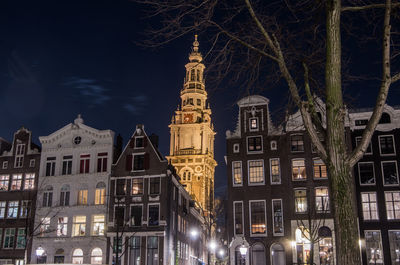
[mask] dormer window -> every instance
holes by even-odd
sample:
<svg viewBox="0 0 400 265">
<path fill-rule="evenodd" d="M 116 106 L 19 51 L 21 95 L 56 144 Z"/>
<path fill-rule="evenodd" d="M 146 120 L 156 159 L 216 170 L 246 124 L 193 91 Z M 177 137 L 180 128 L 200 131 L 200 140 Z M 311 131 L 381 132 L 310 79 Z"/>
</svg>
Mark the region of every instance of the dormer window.
<svg viewBox="0 0 400 265">
<path fill-rule="evenodd" d="M 21 168 L 23 165 L 23 161 L 25 150 L 25 144 L 17 144 L 16 149 L 16 153 L 14 167 L 17 168 Z"/>
<path fill-rule="evenodd" d="M 250 131 L 258 131 L 259 129 L 258 118 L 256 117 L 252 118 L 250 118 L 249 121 L 249 125 Z"/>
<path fill-rule="evenodd" d="M 389 114 L 385 112 L 383 113 L 382 113 L 379 123 L 380 124 L 387 124 L 391 123 L 391 119 Z"/>
<path fill-rule="evenodd" d="M 368 119 L 364 119 L 360 120 L 355 120 L 355 126 L 364 126 L 368 123 Z"/>
</svg>

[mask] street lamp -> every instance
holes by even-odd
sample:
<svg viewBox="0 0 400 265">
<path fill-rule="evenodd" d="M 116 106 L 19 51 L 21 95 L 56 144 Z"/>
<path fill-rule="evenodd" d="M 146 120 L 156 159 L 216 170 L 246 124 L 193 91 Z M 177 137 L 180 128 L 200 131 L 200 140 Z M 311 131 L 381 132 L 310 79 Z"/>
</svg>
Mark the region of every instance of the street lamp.
<svg viewBox="0 0 400 265">
<path fill-rule="evenodd" d="M 38 247 L 36 250 L 36 255 L 39 257 L 43 256 L 44 252 L 45 252 L 43 248 L 42 247 Z"/>
<path fill-rule="evenodd" d="M 223 250 L 225 249 L 220 249 L 218 252 L 218 253 L 220 257 L 220 258 L 224 258 L 225 251 Z"/>
<path fill-rule="evenodd" d="M 239 248 L 239 249 L 241 256 L 241 264 L 246 264 L 246 256 L 248 249 L 244 244 L 243 242 L 242 244 Z"/>
<path fill-rule="evenodd" d="M 193 229 L 190 231 L 190 235 L 192 239 L 196 239 L 199 233 L 198 232 L 196 229 Z"/>
<path fill-rule="evenodd" d="M 216 250 L 217 246 L 217 244 L 215 240 L 211 240 L 209 244 L 209 247 L 212 252 L 214 252 Z"/>
</svg>

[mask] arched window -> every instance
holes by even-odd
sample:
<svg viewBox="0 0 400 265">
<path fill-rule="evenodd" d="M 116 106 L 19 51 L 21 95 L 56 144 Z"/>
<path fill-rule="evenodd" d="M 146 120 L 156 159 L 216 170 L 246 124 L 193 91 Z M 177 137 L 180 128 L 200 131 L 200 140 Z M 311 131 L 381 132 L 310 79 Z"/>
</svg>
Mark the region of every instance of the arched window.
<svg viewBox="0 0 400 265">
<path fill-rule="evenodd" d="M 240 251 L 240 247 L 242 246 L 237 246 L 235 249 L 235 264 L 233 265 L 245 265 L 246 263 L 246 257 L 242 256 Z"/>
<path fill-rule="evenodd" d="M 91 264 L 102 264 L 102 250 L 99 248 L 94 248 L 91 253 Z"/>
<path fill-rule="evenodd" d="M 45 264 L 47 261 L 47 254 L 45 250 L 41 247 L 38 247 L 35 252 L 37 253 L 35 253 L 37 257 L 37 264 Z"/>
<path fill-rule="evenodd" d="M 66 184 L 62 186 L 60 194 L 60 206 L 69 206 L 70 194 L 70 186 L 67 184 Z"/>
<path fill-rule="evenodd" d="M 274 265 L 284 265 L 286 264 L 285 259 L 285 252 L 284 248 L 281 244 L 277 243 L 276 243 L 271 246 L 271 264 Z"/>
<path fill-rule="evenodd" d="M 78 192 L 77 204 L 80 205 L 87 205 L 88 203 L 88 185 L 86 184 L 81 184 L 81 185 Z"/>
<path fill-rule="evenodd" d="M 298 227 L 300 228 L 297 228 L 295 233 L 296 237 L 296 260 L 298 264 L 302 264 L 307 262 L 309 259 L 310 252 L 311 248 L 311 245 L 309 239 L 310 237 L 309 232 L 306 228 L 302 227 Z"/>
<path fill-rule="evenodd" d="M 333 257 L 332 234 L 332 230 L 328 227 L 324 226 L 319 228 L 318 232 L 318 236 L 320 239 L 319 244 L 319 248 L 320 264 L 323 265 L 332 265 L 334 264 Z"/>
<path fill-rule="evenodd" d="M 264 246 L 260 243 L 255 243 L 251 248 L 251 264 L 254 265 L 265 265 L 266 263 L 266 255 Z"/>
<path fill-rule="evenodd" d="M 195 69 L 191 69 L 191 81 L 195 81 Z"/>
<path fill-rule="evenodd" d="M 197 70 L 197 79 L 195 80 L 200 81 L 200 70 Z"/>
<path fill-rule="evenodd" d="M 96 184 L 95 200 L 95 204 L 98 205 L 103 205 L 105 204 L 106 190 L 106 184 L 104 182 L 100 182 Z"/>
<path fill-rule="evenodd" d="M 64 262 L 64 250 L 62 249 L 57 249 L 54 256 L 54 263 L 59 264 L 65 263 Z"/>
<path fill-rule="evenodd" d="M 391 119 L 389 114 L 385 112 L 383 113 L 382 113 L 379 123 L 380 124 L 386 124 L 391 123 Z"/>
<path fill-rule="evenodd" d="M 83 253 L 82 249 L 76 249 L 73 251 L 72 262 L 74 264 L 83 264 Z"/>
</svg>

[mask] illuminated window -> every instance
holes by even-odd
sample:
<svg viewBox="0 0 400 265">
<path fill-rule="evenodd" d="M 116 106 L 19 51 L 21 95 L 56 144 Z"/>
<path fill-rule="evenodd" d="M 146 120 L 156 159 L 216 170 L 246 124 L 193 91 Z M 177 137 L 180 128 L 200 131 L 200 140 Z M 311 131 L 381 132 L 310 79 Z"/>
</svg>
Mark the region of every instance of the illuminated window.
<svg viewBox="0 0 400 265">
<path fill-rule="evenodd" d="M 95 236 L 102 236 L 106 233 L 104 233 L 105 225 L 105 216 L 103 215 L 93 215 L 92 231 L 92 235 Z"/>
<path fill-rule="evenodd" d="M 400 192 L 396 191 L 390 191 L 385 193 L 386 211 L 388 220 L 393 220 L 400 219 Z"/>
<path fill-rule="evenodd" d="M 16 248 L 19 249 L 25 249 L 26 243 L 26 229 L 24 228 L 18 228 L 17 233 L 17 241 Z"/>
<path fill-rule="evenodd" d="M 18 213 L 19 201 L 9 201 L 8 203 L 8 207 L 7 218 L 17 218 Z"/>
<path fill-rule="evenodd" d="M 303 135 L 291 135 L 290 139 L 291 143 L 291 151 L 294 152 L 300 152 L 304 151 L 304 146 Z"/>
<path fill-rule="evenodd" d="M 0 219 L 1 219 L 5 217 L 6 209 L 6 202 L 4 201 L 0 201 Z"/>
<path fill-rule="evenodd" d="M 250 217 L 251 229 L 251 233 L 252 235 L 257 234 L 266 234 L 266 216 L 265 201 L 250 201 L 250 211 L 251 215 Z"/>
<path fill-rule="evenodd" d="M 322 188 L 316 188 L 315 191 L 315 204 L 317 212 L 321 212 L 326 213 L 330 211 L 329 205 L 329 201 L 328 188 L 324 187 L 320 187 Z"/>
<path fill-rule="evenodd" d="M 73 225 L 72 236 L 75 237 L 81 236 L 85 236 L 86 226 L 86 216 L 74 216 L 73 221 Z"/>
<path fill-rule="evenodd" d="M 365 235 L 365 244 L 367 259 L 369 264 L 384 264 L 383 255 L 381 236 L 381 232 L 379 231 L 364 231 Z"/>
<path fill-rule="evenodd" d="M 95 204 L 98 205 L 103 205 L 105 204 L 106 192 L 106 186 L 104 182 L 100 182 L 96 185 L 95 198 Z"/>
<path fill-rule="evenodd" d="M 233 161 L 232 164 L 233 181 L 233 185 L 242 185 L 242 162 L 240 161 Z"/>
<path fill-rule="evenodd" d="M 97 172 L 106 172 L 107 170 L 107 161 L 108 161 L 107 157 L 108 153 L 106 152 L 102 153 L 100 153 L 98 154 L 97 165 Z"/>
<path fill-rule="evenodd" d="M 292 162 L 292 180 L 306 180 L 307 176 L 306 173 L 305 160 L 303 159 L 293 159 Z"/>
<path fill-rule="evenodd" d="M 80 205 L 87 205 L 88 191 L 87 189 L 83 189 L 78 191 L 78 197 L 77 204 Z"/>
<path fill-rule="evenodd" d="M 0 191 L 8 191 L 9 187 L 9 175 L 1 175 L 0 178 Z"/>
<path fill-rule="evenodd" d="M 249 184 L 263 184 L 264 182 L 264 165 L 263 160 L 251 160 L 253 161 L 248 161 L 248 170 Z"/>
<path fill-rule="evenodd" d="M 390 232 L 389 230 L 389 235 L 390 251 L 392 264 L 396 264 L 397 261 L 397 264 L 400 260 L 400 231 L 398 230 L 391 230 Z"/>
<path fill-rule="evenodd" d="M 80 155 L 80 174 L 89 173 L 90 163 L 90 154 L 84 154 Z"/>
<path fill-rule="evenodd" d="M 94 248 L 91 253 L 91 264 L 102 264 L 102 250 L 99 248 Z M 136 264 L 135 262 L 134 264 Z"/>
<path fill-rule="evenodd" d="M 72 264 L 83 264 L 83 253 L 82 249 L 75 249 L 73 252 L 72 260 Z"/>
<path fill-rule="evenodd" d="M 27 173 L 26 175 L 25 173 L 24 189 L 25 190 L 29 190 L 34 189 L 35 174 L 33 173 Z"/>
<path fill-rule="evenodd" d="M 143 193 L 143 178 L 136 178 L 132 179 L 132 195 L 142 195 Z"/>
<path fill-rule="evenodd" d="M 327 178 L 327 171 L 326 166 L 322 160 L 320 159 L 313 159 L 314 177 L 316 179 Z"/>
<path fill-rule="evenodd" d="M 374 192 L 366 192 L 361 194 L 363 217 L 364 220 L 377 220 L 379 219 L 378 214 L 378 208 L 377 204 L 376 193 Z"/>
<path fill-rule="evenodd" d="M 281 184 L 280 166 L 280 162 L 279 158 L 274 158 L 270 159 L 270 172 L 271 184 Z"/>
<path fill-rule="evenodd" d="M 16 174 L 12 175 L 11 191 L 12 190 L 21 190 L 22 178 L 22 174 Z"/>
<path fill-rule="evenodd" d="M 306 213 L 307 211 L 307 193 L 306 189 L 297 189 L 294 191 L 295 199 L 295 212 L 298 213 Z"/>
<path fill-rule="evenodd" d="M 21 201 L 20 214 L 20 218 L 27 218 L 29 216 L 31 208 L 31 201 L 27 200 L 23 200 Z"/>
<path fill-rule="evenodd" d="M 6 249 L 10 249 L 14 248 L 15 234 L 15 228 L 7 228 L 5 229 L 4 238 L 4 243 L 3 247 Z"/>
<path fill-rule="evenodd" d="M 67 236 L 68 218 L 69 217 L 58 217 L 57 230 L 56 234 L 58 238 L 59 237 L 62 237 Z"/>
<path fill-rule="evenodd" d="M 40 236 L 43 237 L 46 233 L 50 232 L 50 217 L 44 217 L 46 218 L 41 218 L 39 230 Z"/>
<path fill-rule="evenodd" d="M 249 121 L 249 125 L 250 131 L 258 131 L 259 129 L 258 122 L 258 118 L 250 118 Z"/>
</svg>

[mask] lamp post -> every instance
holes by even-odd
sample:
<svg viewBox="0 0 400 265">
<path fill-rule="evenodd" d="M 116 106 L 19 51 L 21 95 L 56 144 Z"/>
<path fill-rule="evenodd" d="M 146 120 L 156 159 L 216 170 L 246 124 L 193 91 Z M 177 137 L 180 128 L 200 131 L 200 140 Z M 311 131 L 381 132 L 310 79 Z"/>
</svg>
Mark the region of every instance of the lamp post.
<svg viewBox="0 0 400 265">
<path fill-rule="evenodd" d="M 44 256 L 45 252 L 45 250 L 40 246 L 36 249 L 35 253 L 37 257 L 37 261 L 38 265 L 40 263 L 42 263 L 42 257 Z"/>
<path fill-rule="evenodd" d="M 213 239 L 209 242 L 208 247 L 209 248 L 208 255 L 208 265 L 210 265 L 211 264 L 210 259 L 210 252 L 214 254 L 217 247 L 217 244 L 215 240 Z"/>
<path fill-rule="evenodd" d="M 198 230 L 194 228 L 190 230 L 189 235 L 190 233 L 189 239 L 190 237 L 190 252 L 194 252 L 193 241 L 196 240 L 199 234 Z M 189 253 L 189 256 L 190 262 L 191 264 L 191 259 L 190 255 L 191 253 Z M 197 256 L 199 255 L 194 255 L 194 253 L 192 253 L 192 257 L 193 256 Z"/>
<path fill-rule="evenodd" d="M 239 249 L 241 256 L 241 264 L 244 265 L 246 264 L 246 257 L 248 249 L 244 244 L 243 242 L 242 244 L 239 248 Z"/>
</svg>

